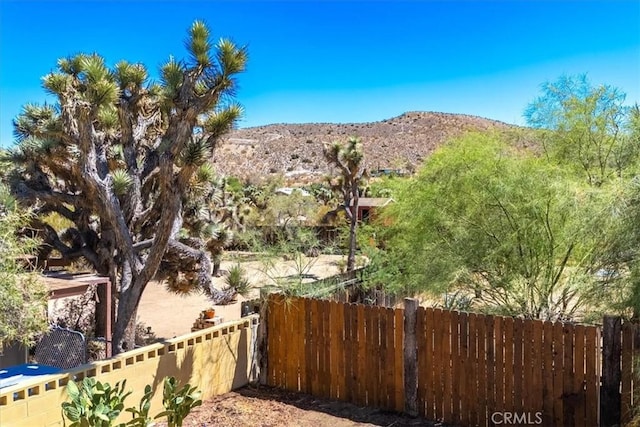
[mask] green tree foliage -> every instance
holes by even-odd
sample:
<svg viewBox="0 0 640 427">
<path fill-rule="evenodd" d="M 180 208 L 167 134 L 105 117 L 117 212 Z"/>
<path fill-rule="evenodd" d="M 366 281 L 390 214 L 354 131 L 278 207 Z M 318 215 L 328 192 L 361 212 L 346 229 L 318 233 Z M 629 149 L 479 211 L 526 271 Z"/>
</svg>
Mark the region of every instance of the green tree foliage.
<svg viewBox="0 0 640 427">
<path fill-rule="evenodd" d="M 207 188 L 195 192 L 194 186 L 210 187 L 206 165 L 221 135 L 231 129 L 242 112 L 241 106 L 231 102 L 237 86 L 236 76 L 244 70 L 247 57 L 246 50 L 225 39 L 212 44 L 207 26 L 197 20 L 190 29 L 186 44 L 190 57 L 180 62 L 172 58 L 160 68 L 160 82 L 151 82 L 144 65 L 122 61 L 110 68 L 98 54 L 82 54 L 59 60 L 57 70 L 43 77 L 44 87 L 55 99 L 53 106 L 28 104 L 13 123 L 19 145 L 9 156 L 16 169 L 10 179 L 12 190 L 22 203 L 33 205 L 38 216 L 55 212 L 74 224 L 62 233 L 42 222 L 37 224 L 49 249 L 55 249 L 68 259 L 83 257 L 101 274 L 108 275 L 116 288 L 114 294 L 119 296 L 117 318 L 114 329 L 114 354 L 133 346 L 137 306 L 148 282 L 157 275 L 178 278 L 181 287 L 196 287 L 209 293 L 215 301 L 224 302 L 231 297 L 213 288 L 211 279 L 212 256 L 206 249 L 208 241 L 194 227 L 198 224 L 189 198 L 211 194 Z"/>
<path fill-rule="evenodd" d="M 401 181 L 394 193 L 397 203 L 387 209 L 386 225 L 372 231 L 379 238 L 378 247 L 371 251 L 373 284 L 388 284 L 398 292 L 410 295 L 427 291 L 443 306 L 465 308 L 543 319 L 571 319 L 597 316 L 606 312 L 638 317 L 640 310 L 640 227 L 640 187 L 637 175 L 640 150 L 640 108 L 624 106 L 624 94 L 610 86 L 592 86 L 584 76 L 560 78 L 557 82 L 543 84 L 542 95 L 529 106 L 525 114 L 535 132 L 526 134 L 527 144 L 513 143 L 513 132 L 498 134 L 469 134 L 440 149 L 428 160 L 415 178 Z"/>
<path fill-rule="evenodd" d="M 302 229 L 312 224 L 319 205 L 317 201 L 312 196 L 304 194 L 303 189 L 292 189 L 290 195 L 275 191 L 283 185 L 279 178 L 268 181 L 260 186 L 250 185 L 245 188 L 245 209 L 247 213 L 245 220 L 246 226 L 251 229 L 244 237 L 253 234 L 251 248 L 258 251 L 267 250 L 271 252 L 275 248 L 286 242 L 292 243 L 297 242 L 302 245 L 295 250 L 304 252 L 311 248 L 303 240 L 299 239 L 299 235 L 304 233 Z M 273 247 L 265 249 L 264 244 Z"/>
<path fill-rule="evenodd" d="M 629 108 L 624 106 L 625 95 L 616 88 L 607 85 L 593 86 L 584 74 L 580 76 L 564 76 L 554 82 L 547 82 L 542 87 L 542 95 L 529 104 L 524 114 L 527 121 L 534 128 L 543 130 L 540 136 L 545 152 L 549 159 L 560 164 L 573 167 L 575 171 L 585 176 L 590 185 L 599 185 L 615 177 L 621 177 L 635 174 L 634 166 L 640 153 L 637 140 L 627 131 L 630 124 Z"/>
<path fill-rule="evenodd" d="M 508 146 L 496 135 L 470 134 L 436 152 L 426 163 L 415 179 L 408 180 L 398 194 L 398 202 L 388 208 L 394 224 L 386 231 L 391 257 L 405 292 L 414 292 L 426 288 L 436 296 L 457 295 L 466 307 L 471 300 L 474 306 L 485 311 L 543 319 L 570 319 L 585 308 L 589 293 L 602 284 L 602 278 L 595 273 L 602 269 L 604 256 L 599 245 L 610 229 L 611 205 L 606 195 L 581 184 L 561 169 L 529 154 Z"/>
<path fill-rule="evenodd" d="M 606 85 L 593 86 L 586 77 L 582 76 L 565 76 L 552 83 L 546 82 L 542 88 L 542 95 L 528 106 L 524 114 L 530 125 L 541 130 L 540 137 L 544 144 L 545 154 L 550 161 L 576 173 L 591 185 L 596 186 L 616 199 L 615 212 L 612 218 L 616 223 L 612 233 L 600 244 L 607 247 L 609 256 L 608 277 L 616 276 L 618 284 L 607 289 L 607 294 L 601 296 L 610 303 L 610 309 L 636 318 L 640 317 L 640 254 L 637 249 L 640 245 L 638 182 L 640 151 L 640 108 L 637 104 L 630 107 L 624 105 L 625 95 L 619 89 Z"/>
<path fill-rule="evenodd" d="M 617 269 L 610 269 L 611 273 L 619 276 L 620 285 L 613 289 L 615 298 L 612 299 L 612 308 L 619 312 L 635 319 L 640 319 L 640 184 L 640 176 L 636 175 L 628 179 L 620 179 L 617 186 L 610 185 L 611 190 L 620 193 L 616 214 L 617 226 L 610 237 L 609 252 L 611 263 L 618 265 Z M 629 131 L 629 137 L 634 140 L 636 145 L 640 145 L 640 111 L 637 105 L 630 110 Z"/>
<path fill-rule="evenodd" d="M 349 246 L 347 260 L 347 272 L 352 272 L 355 268 L 357 241 L 356 231 L 358 222 L 357 216 L 359 197 L 359 188 L 362 182 L 364 174 L 364 153 L 361 141 L 356 137 L 350 137 L 345 144 L 337 141 L 324 146 L 324 155 L 329 164 L 338 169 L 338 178 L 337 183 L 334 188 L 342 198 L 342 207 L 349 222 Z"/>
<path fill-rule="evenodd" d="M 0 345 L 9 344 L 14 341 L 18 341 L 26 345 L 32 344 L 37 336 L 47 330 L 48 325 L 46 312 L 48 297 L 48 293 L 45 286 L 38 280 L 39 276 L 37 272 L 26 272 L 23 267 L 26 263 L 31 262 L 39 242 L 33 239 L 19 236 L 19 232 L 28 222 L 29 218 L 28 213 L 20 212 L 15 202 L 10 195 L 6 187 L 0 184 Z"/>
</svg>

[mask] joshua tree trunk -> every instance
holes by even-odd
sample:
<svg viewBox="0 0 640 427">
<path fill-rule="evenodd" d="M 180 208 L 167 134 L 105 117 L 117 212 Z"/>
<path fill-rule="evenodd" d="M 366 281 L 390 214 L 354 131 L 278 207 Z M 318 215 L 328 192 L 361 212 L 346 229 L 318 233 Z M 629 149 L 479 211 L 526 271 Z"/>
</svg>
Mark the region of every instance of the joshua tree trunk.
<svg viewBox="0 0 640 427">
<path fill-rule="evenodd" d="M 139 275 L 134 275 L 126 262 L 122 269 L 119 286 L 120 290 L 120 294 L 118 299 L 117 316 L 117 320 L 115 324 L 112 347 L 113 354 L 117 354 L 121 352 L 133 349 L 135 345 L 135 332 L 137 309 L 140 300 L 147 283 L 142 283 L 142 277 Z"/>
<path fill-rule="evenodd" d="M 349 236 L 349 249 L 347 261 L 347 272 L 353 272 L 355 268 L 357 241 L 356 233 L 358 220 L 358 205 L 359 199 L 357 181 L 352 187 L 352 199 L 351 206 L 346 210 L 348 211 L 347 215 L 350 221 Z"/>
<path fill-rule="evenodd" d="M 334 191 L 338 191 L 342 194 L 344 212 L 349 222 L 349 250 L 347 260 L 347 272 L 353 272 L 355 269 L 355 260 L 357 245 L 356 236 L 358 217 L 357 218 L 359 199 L 359 185 L 363 178 L 364 173 L 363 160 L 364 156 L 361 141 L 355 137 L 350 137 L 346 144 L 335 142 L 329 145 L 325 145 L 324 152 L 325 157 L 330 164 L 337 167 L 340 173 L 337 185 L 332 186 Z"/>
<path fill-rule="evenodd" d="M 113 341 L 113 354 L 133 348 L 137 308 L 146 285 L 160 273 L 173 280 L 179 277 L 187 286 L 198 287 L 210 293 L 215 301 L 223 301 L 230 296 L 211 287 L 211 260 L 203 250 L 205 246 L 192 225 L 197 215 L 182 204 L 198 196 L 188 192 L 195 180 L 204 179 L 200 184 L 210 185 L 204 174 L 197 174 L 208 164 L 219 138 L 230 130 L 243 110 L 230 100 L 236 88 L 235 75 L 243 71 L 246 63 L 246 50 L 223 38 L 213 45 L 208 28 L 197 20 L 190 29 L 187 47 L 190 57 L 184 61 L 170 60 L 160 68 L 160 82 L 150 82 L 145 66 L 121 61 L 112 70 L 107 67 L 103 58 L 96 54 L 81 54 L 58 61 L 58 69 L 44 77 L 44 88 L 57 97 L 55 106 L 27 106 L 14 123 L 20 146 L 11 153 L 17 179 L 12 184 L 12 191 L 23 202 L 37 206 L 35 213 L 44 215 L 55 212 L 74 224 L 60 233 L 44 223 L 40 226 L 47 244 L 69 259 L 85 258 L 99 273 L 110 278 L 117 301 Z M 97 311 L 100 319 L 97 326 L 98 333 L 104 334 L 106 302 L 102 297 Z"/>
</svg>

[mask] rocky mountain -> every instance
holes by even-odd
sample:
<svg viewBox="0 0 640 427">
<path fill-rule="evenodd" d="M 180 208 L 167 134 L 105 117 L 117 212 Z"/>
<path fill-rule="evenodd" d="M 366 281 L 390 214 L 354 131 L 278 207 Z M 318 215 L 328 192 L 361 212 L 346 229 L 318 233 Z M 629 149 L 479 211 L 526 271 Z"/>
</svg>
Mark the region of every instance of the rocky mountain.
<svg viewBox="0 0 640 427">
<path fill-rule="evenodd" d="M 330 170 L 322 154 L 323 142 L 344 141 L 350 136 L 360 136 L 364 147 L 366 167 L 371 171 L 380 169 L 411 170 L 418 166 L 436 148 L 451 138 L 467 131 L 482 131 L 494 129 L 506 129 L 512 126 L 505 123 L 474 116 L 428 112 L 408 112 L 397 117 L 377 122 L 337 124 L 325 123 L 303 124 L 276 124 L 235 130 L 226 136 L 215 151 L 214 164 L 219 172 L 252 181 L 258 181 L 270 175 L 282 174 L 289 183 L 306 183 L 321 180 Z"/>
</svg>

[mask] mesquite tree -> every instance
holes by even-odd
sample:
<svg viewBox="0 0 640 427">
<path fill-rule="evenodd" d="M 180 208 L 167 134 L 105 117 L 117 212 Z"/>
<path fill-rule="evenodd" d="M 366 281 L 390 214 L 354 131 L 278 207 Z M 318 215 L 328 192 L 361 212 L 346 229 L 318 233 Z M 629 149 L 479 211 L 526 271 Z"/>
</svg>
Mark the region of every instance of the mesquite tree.
<svg viewBox="0 0 640 427">
<path fill-rule="evenodd" d="M 48 326 L 46 312 L 48 296 L 47 290 L 44 284 L 40 282 L 37 273 L 25 271 L 25 262 L 33 255 L 38 244 L 37 240 L 21 237 L 20 231 L 28 223 L 29 213 L 19 210 L 15 201 L 9 194 L 8 189 L 0 183 L 0 353 L 4 345 L 9 345 L 16 341 L 26 345 L 32 345 L 37 336 L 47 331 Z"/>
<path fill-rule="evenodd" d="M 329 164 L 337 168 L 339 172 L 338 182 L 335 187 L 338 193 L 342 196 L 343 208 L 346 216 L 349 222 L 349 249 L 347 261 L 347 271 L 351 273 L 355 268 L 356 232 L 358 219 L 357 217 L 359 197 L 358 189 L 364 174 L 364 155 L 362 145 L 359 138 L 355 137 L 350 137 L 346 143 L 335 142 L 324 146 L 324 155 Z"/>
<path fill-rule="evenodd" d="M 113 345 L 113 354 L 132 348 L 137 308 L 143 291 L 150 280 L 167 278 L 171 288 L 177 290 L 204 289 L 215 302 L 224 302 L 232 297 L 212 287 L 210 256 L 200 222 L 190 218 L 198 213 L 191 198 L 208 194 L 205 187 L 212 185 L 213 179 L 207 164 L 219 138 L 232 128 L 243 110 L 231 100 L 237 85 L 235 76 L 246 68 L 246 50 L 223 38 L 213 46 L 207 26 L 197 20 L 190 29 L 186 45 L 190 57 L 183 61 L 170 60 L 160 68 L 160 82 L 151 82 L 143 64 L 122 61 L 110 69 L 98 54 L 82 54 L 58 61 L 58 69 L 42 78 L 45 90 L 56 97 L 56 105 L 28 105 L 14 121 L 15 135 L 19 144 L 10 154 L 15 168 L 11 181 L 13 192 L 21 200 L 32 205 L 39 214 L 55 212 L 72 222 L 73 226 L 61 232 L 41 222 L 39 227 L 48 246 L 70 259 L 83 257 L 100 273 L 110 277 L 118 296 Z"/>
</svg>

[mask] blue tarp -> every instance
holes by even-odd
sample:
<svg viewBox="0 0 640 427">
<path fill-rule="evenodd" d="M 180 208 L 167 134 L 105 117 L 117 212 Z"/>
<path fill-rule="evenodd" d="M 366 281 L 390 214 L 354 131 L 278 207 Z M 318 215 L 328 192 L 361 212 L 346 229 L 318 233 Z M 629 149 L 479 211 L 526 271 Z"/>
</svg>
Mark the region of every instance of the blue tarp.
<svg viewBox="0 0 640 427">
<path fill-rule="evenodd" d="M 61 369 L 53 366 L 33 364 L 24 364 L 0 369 L 0 388 L 6 387 L 17 384 L 28 379 L 39 376 L 53 374 L 61 372 Z"/>
</svg>

